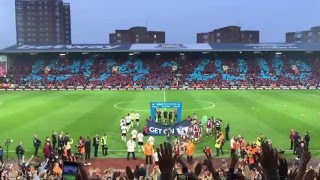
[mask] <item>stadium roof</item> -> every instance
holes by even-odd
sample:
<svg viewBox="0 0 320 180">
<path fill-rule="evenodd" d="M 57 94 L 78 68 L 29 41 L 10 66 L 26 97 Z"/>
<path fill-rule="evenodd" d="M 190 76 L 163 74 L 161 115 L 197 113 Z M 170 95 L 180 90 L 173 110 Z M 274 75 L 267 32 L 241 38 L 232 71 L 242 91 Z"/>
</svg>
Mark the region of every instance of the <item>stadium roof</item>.
<svg viewBox="0 0 320 180">
<path fill-rule="evenodd" d="M 320 43 L 306 43 L 308 44 L 301 43 L 297 44 L 293 43 L 289 44 L 283 43 L 269 43 L 251 44 L 231 43 L 227 43 L 207 44 L 203 43 L 201 44 L 83 44 L 61 45 L 14 45 L 0 51 L 1 54 L 10 53 L 51 53 L 85 52 L 151 52 L 218 52 L 261 51 L 282 51 L 280 52 L 289 51 L 320 51 Z"/>
</svg>

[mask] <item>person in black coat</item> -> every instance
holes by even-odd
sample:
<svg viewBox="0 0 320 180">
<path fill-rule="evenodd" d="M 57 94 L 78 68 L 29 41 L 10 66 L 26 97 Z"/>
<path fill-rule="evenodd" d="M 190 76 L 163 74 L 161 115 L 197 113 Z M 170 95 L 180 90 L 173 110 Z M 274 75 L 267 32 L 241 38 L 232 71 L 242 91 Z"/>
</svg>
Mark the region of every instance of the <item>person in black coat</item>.
<svg viewBox="0 0 320 180">
<path fill-rule="evenodd" d="M 34 156 L 37 156 L 38 154 L 38 150 L 41 144 L 41 142 L 37 137 L 37 135 L 34 135 L 33 141 L 34 151 Z"/>
<path fill-rule="evenodd" d="M 293 138 L 294 142 L 294 154 L 297 154 L 297 152 L 296 152 L 298 147 L 299 147 L 301 137 L 300 136 L 298 132 L 295 132 L 295 134 Z"/>
<path fill-rule="evenodd" d="M 19 142 L 18 146 L 16 148 L 16 152 L 18 163 L 20 166 L 22 164 L 22 160 L 24 155 L 25 150 L 24 149 L 22 146 L 22 142 Z"/>
<path fill-rule="evenodd" d="M 52 141 L 53 149 L 57 148 L 56 147 L 57 141 L 57 133 L 54 131 L 52 131 Z"/>
<path fill-rule="evenodd" d="M 58 155 L 61 156 L 63 152 L 63 146 L 65 145 L 64 140 L 63 132 L 61 132 L 58 137 Z"/>
<path fill-rule="evenodd" d="M 0 161 L 3 165 L 3 149 L 1 145 L 0 148 Z"/>
<path fill-rule="evenodd" d="M 227 140 L 229 140 L 229 133 L 230 129 L 229 122 L 225 128 L 226 141 Z"/>
<path fill-rule="evenodd" d="M 308 149 L 309 147 L 310 137 L 308 132 L 307 131 L 303 139 L 305 144 L 305 149 Z"/>
<path fill-rule="evenodd" d="M 64 144 L 67 145 L 67 144 L 70 140 L 69 136 L 69 132 L 68 134 L 67 132 L 64 138 Z"/>
<path fill-rule="evenodd" d="M 97 134 L 93 139 L 93 144 L 92 144 L 94 148 L 94 157 L 97 157 L 99 144 L 99 137 Z"/>
<path fill-rule="evenodd" d="M 85 141 L 85 159 L 90 159 L 91 147 L 91 141 L 89 137 L 90 136 L 88 136 Z"/>
</svg>

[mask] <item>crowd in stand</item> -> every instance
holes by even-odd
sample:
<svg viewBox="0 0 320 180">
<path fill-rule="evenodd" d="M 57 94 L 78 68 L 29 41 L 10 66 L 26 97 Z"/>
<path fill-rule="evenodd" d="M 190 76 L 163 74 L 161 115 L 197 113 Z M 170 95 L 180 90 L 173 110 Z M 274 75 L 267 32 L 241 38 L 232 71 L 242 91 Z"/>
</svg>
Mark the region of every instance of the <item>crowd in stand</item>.
<svg viewBox="0 0 320 180">
<path fill-rule="evenodd" d="M 26 60 L 16 60 L 9 66 L 8 75 L 11 84 L 38 85 L 65 86 L 93 86 L 132 88 L 163 87 L 229 87 L 234 86 L 238 87 L 285 86 L 319 86 L 320 82 L 319 76 L 320 72 L 319 68 L 320 62 L 317 57 L 295 57 L 291 58 L 275 57 L 244 57 L 202 58 L 176 59 L 138 58 L 127 60 L 124 58 L 117 59 L 100 57 L 75 58 L 62 59 L 45 57 L 34 58 Z"/>
</svg>

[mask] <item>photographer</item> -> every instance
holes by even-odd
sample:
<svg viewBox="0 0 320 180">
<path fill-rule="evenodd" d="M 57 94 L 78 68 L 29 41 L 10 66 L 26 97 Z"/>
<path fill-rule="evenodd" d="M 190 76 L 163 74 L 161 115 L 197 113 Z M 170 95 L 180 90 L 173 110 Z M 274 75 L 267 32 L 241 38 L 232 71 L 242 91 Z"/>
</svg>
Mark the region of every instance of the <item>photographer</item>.
<svg viewBox="0 0 320 180">
<path fill-rule="evenodd" d="M 3 149 L 1 145 L 0 148 L 0 162 L 3 163 Z"/>
</svg>

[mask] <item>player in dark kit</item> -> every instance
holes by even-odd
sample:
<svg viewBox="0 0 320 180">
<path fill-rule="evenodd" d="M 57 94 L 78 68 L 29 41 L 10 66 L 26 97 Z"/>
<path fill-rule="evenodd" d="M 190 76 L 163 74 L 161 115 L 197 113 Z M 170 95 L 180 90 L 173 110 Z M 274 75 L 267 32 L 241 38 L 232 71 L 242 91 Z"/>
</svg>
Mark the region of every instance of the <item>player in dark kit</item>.
<svg viewBox="0 0 320 180">
<path fill-rule="evenodd" d="M 161 122 L 161 111 L 158 110 L 157 112 L 157 116 L 158 122 Z"/>
<path fill-rule="evenodd" d="M 163 112 L 163 116 L 166 121 L 168 117 L 168 112 L 166 110 Z"/>
<path fill-rule="evenodd" d="M 173 115 L 172 111 L 169 112 L 169 116 L 168 119 L 169 117 L 169 122 L 172 123 L 172 115 Z"/>
</svg>

